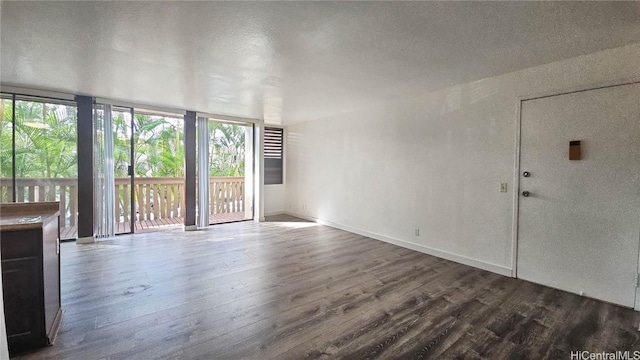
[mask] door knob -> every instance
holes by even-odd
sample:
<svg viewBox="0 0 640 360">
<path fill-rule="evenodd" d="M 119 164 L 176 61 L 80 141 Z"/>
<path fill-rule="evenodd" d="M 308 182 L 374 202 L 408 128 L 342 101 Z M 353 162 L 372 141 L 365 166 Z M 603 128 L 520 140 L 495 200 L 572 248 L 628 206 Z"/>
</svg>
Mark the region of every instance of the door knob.
<svg viewBox="0 0 640 360">
<path fill-rule="evenodd" d="M 524 177 L 529 177 L 530 175 L 531 174 L 527 171 L 523 172 L 523 174 Z"/>
<path fill-rule="evenodd" d="M 531 194 L 527 191 L 523 191 L 522 194 L 524 197 L 527 197 Z"/>
</svg>

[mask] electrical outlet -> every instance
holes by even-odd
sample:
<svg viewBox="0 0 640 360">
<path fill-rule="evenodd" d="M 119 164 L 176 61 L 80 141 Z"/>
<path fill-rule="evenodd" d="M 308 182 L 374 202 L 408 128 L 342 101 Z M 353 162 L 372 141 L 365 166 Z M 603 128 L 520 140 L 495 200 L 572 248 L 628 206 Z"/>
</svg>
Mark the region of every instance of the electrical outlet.
<svg viewBox="0 0 640 360">
<path fill-rule="evenodd" d="M 419 229 L 416 229 L 414 230 L 415 236 L 420 236 L 420 231 Z"/>
<path fill-rule="evenodd" d="M 500 183 L 500 192 L 505 193 L 507 192 L 507 188 L 508 184 L 506 183 Z"/>
</svg>

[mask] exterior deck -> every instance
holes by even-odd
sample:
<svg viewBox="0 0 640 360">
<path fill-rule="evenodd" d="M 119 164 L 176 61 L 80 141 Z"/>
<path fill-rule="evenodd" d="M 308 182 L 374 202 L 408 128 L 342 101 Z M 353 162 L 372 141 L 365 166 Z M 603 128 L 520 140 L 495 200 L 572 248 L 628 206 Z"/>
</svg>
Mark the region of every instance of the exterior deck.
<svg viewBox="0 0 640 360">
<path fill-rule="evenodd" d="M 136 221 L 134 224 L 134 232 L 136 233 L 160 231 L 181 226 L 183 225 L 185 219 L 177 217 L 169 218 L 154 220 L 148 220 Z M 244 212 L 237 212 L 235 213 L 216 214 L 210 216 L 210 224 L 218 224 L 238 221 L 249 220 L 246 217 Z M 77 238 L 77 226 L 69 226 L 65 227 L 61 227 L 61 239 L 73 239 Z M 116 223 L 116 233 L 129 233 L 129 223 Z"/>
<path fill-rule="evenodd" d="M 156 231 L 169 227 L 174 227 L 184 225 L 184 178 L 145 178 L 135 177 L 132 196 L 131 178 L 115 178 L 115 187 L 116 200 L 115 204 L 116 233 L 129 233 L 130 223 L 133 219 L 134 233 Z M 77 239 L 78 204 L 77 193 L 77 178 L 16 178 L 16 202 L 60 201 L 61 240 Z M 245 208 L 251 205 L 246 203 L 244 177 L 211 177 L 209 187 L 209 202 L 210 224 L 222 223 L 246 220 Z M 12 178 L 0 178 L 0 203 L 13 202 Z"/>
</svg>

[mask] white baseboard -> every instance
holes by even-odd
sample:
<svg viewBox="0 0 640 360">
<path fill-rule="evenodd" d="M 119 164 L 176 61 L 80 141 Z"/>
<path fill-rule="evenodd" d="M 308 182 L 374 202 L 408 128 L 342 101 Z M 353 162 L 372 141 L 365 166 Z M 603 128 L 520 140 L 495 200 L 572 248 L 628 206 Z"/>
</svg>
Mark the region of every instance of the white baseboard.
<svg viewBox="0 0 640 360">
<path fill-rule="evenodd" d="M 95 239 L 94 236 L 91 236 L 87 237 L 78 237 L 76 241 L 76 244 L 88 244 L 95 243 Z"/>
<path fill-rule="evenodd" d="M 286 213 L 285 211 L 270 211 L 272 212 L 267 212 L 265 213 L 265 217 L 267 216 L 271 216 L 282 215 Z"/>
<path fill-rule="evenodd" d="M 197 226 L 195 225 L 184 225 L 183 227 L 183 231 L 195 231 L 197 230 Z"/>
<path fill-rule="evenodd" d="M 340 224 L 306 215 L 285 211 L 286 214 L 325 225 L 371 238 L 377 240 L 382 241 L 413 250 L 459 263 L 499 274 L 505 276 L 512 277 L 512 269 L 507 267 L 481 261 L 418 244 L 386 236 L 360 229 Z"/>
</svg>

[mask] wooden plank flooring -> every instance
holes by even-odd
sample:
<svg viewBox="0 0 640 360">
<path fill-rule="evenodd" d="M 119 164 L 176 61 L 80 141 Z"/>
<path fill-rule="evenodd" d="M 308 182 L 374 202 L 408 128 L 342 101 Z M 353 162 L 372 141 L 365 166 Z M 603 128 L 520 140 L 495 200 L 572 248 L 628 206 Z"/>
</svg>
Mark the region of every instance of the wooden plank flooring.
<svg viewBox="0 0 640 360">
<path fill-rule="evenodd" d="M 63 314 L 62 327 L 55 345 L 19 358 L 24 359 L 262 359 L 569 359 L 571 350 L 607 351 L 640 349 L 639 314 L 632 310 L 476 269 L 335 229 L 280 215 L 266 223 L 244 222 L 219 225 L 203 231 L 185 232 L 179 229 L 120 237 L 90 245 L 62 244 Z"/>
</svg>

